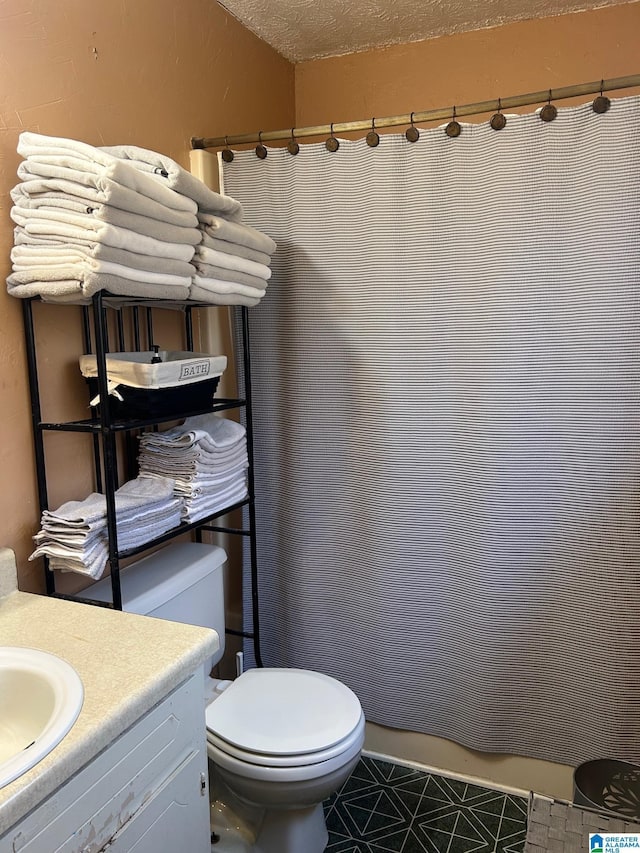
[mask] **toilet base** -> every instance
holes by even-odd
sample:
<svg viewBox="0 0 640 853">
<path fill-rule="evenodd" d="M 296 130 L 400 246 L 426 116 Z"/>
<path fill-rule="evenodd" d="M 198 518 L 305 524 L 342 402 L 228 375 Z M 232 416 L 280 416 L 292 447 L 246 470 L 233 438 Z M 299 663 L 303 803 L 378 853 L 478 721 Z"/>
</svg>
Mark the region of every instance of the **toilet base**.
<svg viewBox="0 0 640 853">
<path fill-rule="evenodd" d="M 251 849 L 252 853 L 323 853 L 328 843 L 328 833 L 322 803 L 312 807 L 297 809 L 282 809 L 266 810 L 255 841 Z"/>
<path fill-rule="evenodd" d="M 287 808 L 271 808 L 252 804 L 238 797 L 225 781 L 213 762 L 209 759 L 212 828 L 220 837 L 220 843 L 212 845 L 212 853 L 323 853 L 328 843 L 328 835 L 322 802 L 316 805 Z"/>
</svg>

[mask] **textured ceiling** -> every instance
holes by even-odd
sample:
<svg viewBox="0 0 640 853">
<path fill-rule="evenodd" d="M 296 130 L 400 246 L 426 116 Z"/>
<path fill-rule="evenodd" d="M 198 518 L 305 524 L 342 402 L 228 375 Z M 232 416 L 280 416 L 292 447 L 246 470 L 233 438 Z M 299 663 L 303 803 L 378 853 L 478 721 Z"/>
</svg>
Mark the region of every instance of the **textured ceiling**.
<svg viewBox="0 0 640 853">
<path fill-rule="evenodd" d="M 377 47 L 426 39 L 454 33 L 497 26 L 508 22 L 547 17 L 565 13 L 624 3 L 629 0 L 225 0 L 221 4 L 249 29 L 287 58 L 294 62 L 355 52 Z"/>
</svg>

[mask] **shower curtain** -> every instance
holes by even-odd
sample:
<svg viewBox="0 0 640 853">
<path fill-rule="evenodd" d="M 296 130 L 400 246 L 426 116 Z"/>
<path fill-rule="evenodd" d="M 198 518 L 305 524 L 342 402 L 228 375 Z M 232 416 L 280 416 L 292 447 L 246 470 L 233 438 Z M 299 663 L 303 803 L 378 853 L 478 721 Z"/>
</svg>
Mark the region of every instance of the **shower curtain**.
<svg viewBox="0 0 640 853">
<path fill-rule="evenodd" d="M 250 311 L 261 634 L 264 664 L 317 669 L 340 678 L 357 693 L 371 722 L 445 737 L 477 750 L 512 753 L 571 764 L 601 756 L 640 760 L 640 506 L 640 100 L 615 99 L 608 114 L 596 115 L 589 104 L 560 110 L 555 121 L 545 124 L 537 114 L 510 117 L 500 133 L 483 124 L 464 125 L 457 139 L 433 127 L 412 144 L 401 134 L 382 135 L 378 147 L 344 139 L 334 154 L 323 143 L 302 145 L 297 156 L 273 147 L 263 161 L 247 150 L 223 165 L 224 191 L 242 201 L 247 220 L 278 242 L 267 298 Z"/>
</svg>

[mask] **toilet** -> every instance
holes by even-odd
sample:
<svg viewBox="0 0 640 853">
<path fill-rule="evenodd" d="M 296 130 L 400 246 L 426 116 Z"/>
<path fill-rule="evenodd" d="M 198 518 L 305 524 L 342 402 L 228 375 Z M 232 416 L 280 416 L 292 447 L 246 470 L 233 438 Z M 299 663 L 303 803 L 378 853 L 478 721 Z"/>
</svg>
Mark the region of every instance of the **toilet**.
<svg viewBox="0 0 640 853">
<path fill-rule="evenodd" d="M 215 629 L 220 637 L 220 649 L 205 667 L 207 704 L 206 710 L 207 752 L 221 791 L 228 790 L 236 800 L 260 811 L 252 853 L 322 853 L 329 842 L 322 803 L 342 786 L 358 763 L 364 740 L 365 719 L 358 699 L 350 689 L 334 678 L 314 671 L 290 668 L 258 668 L 246 670 L 232 682 L 217 682 L 207 677 L 212 667 L 223 657 L 225 640 L 223 570 L 226 554 L 222 548 L 202 543 L 182 542 L 170 545 L 120 571 L 123 609 L 132 612 Z M 110 580 L 106 579 L 91 586 L 92 599 L 111 601 Z"/>
</svg>

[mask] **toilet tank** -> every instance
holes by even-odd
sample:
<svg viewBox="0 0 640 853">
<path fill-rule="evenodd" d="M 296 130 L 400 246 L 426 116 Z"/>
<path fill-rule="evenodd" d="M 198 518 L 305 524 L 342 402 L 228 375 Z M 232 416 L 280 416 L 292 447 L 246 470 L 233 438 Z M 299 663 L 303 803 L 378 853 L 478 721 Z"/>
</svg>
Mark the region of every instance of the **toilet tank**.
<svg viewBox="0 0 640 853">
<path fill-rule="evenodd" d="M 218 546 L 192 542 L 181 542 L 172 544 L 121 569 L 120 574 L 123 611 L 211 628 L 218 632 L 220 647 L 211 660 L 211 665 L 205 674 L 223 657 L 225 645 L 225 626 L 223 568 L 226 558 L 226 552 Z M 112 601 L 111 584 L 110 578 L 105 578 L 78 594 L 83 596 L 101 601 Z"/>
</svg>

